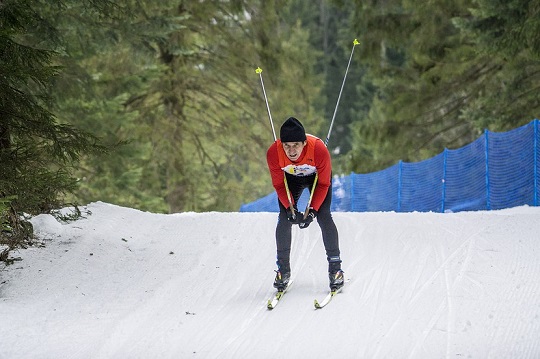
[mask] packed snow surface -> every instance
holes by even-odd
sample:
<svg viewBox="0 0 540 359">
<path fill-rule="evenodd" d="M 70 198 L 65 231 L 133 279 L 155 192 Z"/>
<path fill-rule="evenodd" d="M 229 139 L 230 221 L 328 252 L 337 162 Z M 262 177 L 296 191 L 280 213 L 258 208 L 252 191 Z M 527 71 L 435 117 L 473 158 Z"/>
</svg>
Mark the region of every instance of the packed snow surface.
<svg viewBox="0 0 540 359">
<path fill-rule="evenodd" d="M 322 300 L 328 291 L 327 264 L 319 228 L 315 223 L 305 230 L 293 229 L 292 269 L 295 282 L 277 307 L 271 311 L 266 308 L 267 301 L 273 294 L 276 213 L 208 213 L 154 214 L 99 202 L 86 206 L 83 219 L 62 224 L 48 214 L 35 217 L 32 222 L 44 245 L 12 252 L 13 265 L 0 267 L 0 358 L 361 358 L 540 358 L 540 208 L 524 207 L 495 211 L 448 213 L 333 213 L 340 235 L 343 266 L 349 282 L 326 308 L 314 310 L 313 299 Z"/>
</svg>

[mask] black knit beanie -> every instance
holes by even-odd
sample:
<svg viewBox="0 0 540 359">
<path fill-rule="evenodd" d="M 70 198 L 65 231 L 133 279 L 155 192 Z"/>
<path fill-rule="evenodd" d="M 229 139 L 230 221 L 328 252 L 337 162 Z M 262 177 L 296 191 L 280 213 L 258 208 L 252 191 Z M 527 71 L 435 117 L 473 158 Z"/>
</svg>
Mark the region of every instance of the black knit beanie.
<svg viewBox="0 0 540 359">
<path fill-rule="evenodd" d="M 280 138 L 281 142 L 301 142 L 306 141 L 306 136 L 304 128 L 300 121 L 293 117 L 289 117 L 282 125 L 280 131 Z"/>
</svg>

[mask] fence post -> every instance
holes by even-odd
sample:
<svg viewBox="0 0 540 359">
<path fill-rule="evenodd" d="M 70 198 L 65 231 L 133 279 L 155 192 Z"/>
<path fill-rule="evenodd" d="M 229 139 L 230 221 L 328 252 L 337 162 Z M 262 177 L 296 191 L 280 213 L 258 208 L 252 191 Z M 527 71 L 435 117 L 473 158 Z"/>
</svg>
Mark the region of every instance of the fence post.
<svg viewBox="0 0 540 359">
<path fill-rule="evenodd" d="M 534 174 L 534 206 L 538 206 L 538 170 L 537 172 L 538 165 L 537 161 L 538 153 L 538 119 L 534 119 L 533 123 L 534 129 L 534 138 L 533 142 L 534 146 L 533 152 L 534 158 L 533 162 L 534 166 L 533 172 Z"/>
<path fill-rule="evenodd" d="M 445 213 L 445 205 L 446 185 L 446 178 L 447 162 L 448 150 L 449 149 L 445 148 L 443 154 L 443 169 L 442 188 L 441 209 L 441 213 Z"/>
<path fill-rule="evenodd" d="M 490 196 L 490 191 L 489 170 L 489 133 L 488 129 L 485 129 L 484 133 L 485 139 L 485 166 L 486 172 L 485 176 L 486 188 L 486 208 L 487 210 L 491 210 Z"/>
<path fill-rule="evenodd" d="M 398 169 L 398 197 L 397 212 L 401 212 L 401 202 L 402 184 L 402 167 L 403 161 L 401 160 L 399 160 Z"/>
<path fill-rule="evenodd" d="M 350 190 L 349 194 L 350 208 L 351 212 L 354 212 L 354 172 L 351 172 L 349 176 L 350 182 Z"/>
</svg>

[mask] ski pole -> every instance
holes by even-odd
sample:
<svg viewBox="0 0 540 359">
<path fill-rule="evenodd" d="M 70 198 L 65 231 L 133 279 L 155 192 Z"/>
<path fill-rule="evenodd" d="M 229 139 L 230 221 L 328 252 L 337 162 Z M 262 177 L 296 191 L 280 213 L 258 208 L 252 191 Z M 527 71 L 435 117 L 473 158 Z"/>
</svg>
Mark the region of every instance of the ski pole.
<svg viewBox="0 0 540 359">
<path fill-rule="evenodd" d="M 296 215 L 295 210 L 293 205 L 292 200 L 291 194 L 289 189 L 287 180 L 285 172 L 284 173 L 284 182 L 287 196 L 289 203 L 289 207 L 291 211 L 293 219 L 294 220 L 296 220 Z"/>
<path fill-rule="evenodd" d="M 262 76 L 262 72 L 263 70 L 259 67 L 254 71 L 259 75 L 262 88 L 264 97 L 271 126 L 274 138 L 274 141 L 278 140 L 277 139 L 274 126 L 268 101 L 266 93 Z M 294 220 L 295 218 L 296 220 L 296 215 L 292 201 L 292 199 L 288 185 L 285 173 L 284 174 L 284 182 L 285 186 L 290 209 Z"/>
<path fill-rule="evenodd" d="M 350 56 L 348 62 L 346 70 L 341 87 L 338 97 L 336 105 L 332 118 L 329 130 L 325 142 L 325 146 L 327 146 L 330 137 L 334 122 L 338 107 L 342 93 L 346 79 L 350 65 L 354 51 L 356 45 L 360 44 L 357 39 L 354 39 L 352 48 Z M 318 177 L 318 172 L 316 174 L 308 202 L 306 208 L 304 215 L 304 220 L 306 219 L 309 212 L 309 208 L 310 208 L 313 195 L 317 183 Z"/>
<path fill-rule="evenodd" d="M 318 177 L 318 173 L 316 173 L 313 185 L 312 184 L 312 189 L 311 189 L 309 198 L 303 218 L 305 220 L 307 217 L 309 213 L 309 208 L 310 208 L 314 192 L 317 183 Z"/>
<path fill-rule="evenodd" d="M 262 76 L 262 72 L 263 70 L 259 67 L 254 71 L 259 75 L 262 88 L 265 101 L 269 118 L 275 142 L 277 139 L 275 130 L 274 125 L 271 114 L 267 97 L 266 93 Z"/>
<path fill-rule="evenodd" d="M 354 51 L 355 46 L 359 44 L 358 40 L 354 38 L 353 45 L 348 63 L 346 70 L 341 87 L 335 108 L 331 122 L 328 134 L 325 141 L 325 145 L 327 145 L 329 141 L 335 118 L 340 100 L 344 86 L 350 65 Z"/>
</svg>

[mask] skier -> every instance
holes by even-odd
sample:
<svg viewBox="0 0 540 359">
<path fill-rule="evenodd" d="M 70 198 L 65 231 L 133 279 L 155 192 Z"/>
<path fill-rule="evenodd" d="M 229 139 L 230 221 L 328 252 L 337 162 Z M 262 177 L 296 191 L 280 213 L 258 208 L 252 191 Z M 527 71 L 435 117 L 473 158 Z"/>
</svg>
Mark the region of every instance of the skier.
<svg viewBox="0 0 540 359">
<path fill-rule="evenodd" d="M 307 228 L 316 217 L 321 230 L 329 266 L 328 270 L 331 290 L 336 290 L 343 286 L 344 280 L 341 263 L 337 228 L 333 220 L 330 209 L 332 193 L 332 173 L 330 153 L 321 139 L 311 135 L 306 135 L 303 125 L 295 117 L 289 117 L 280 128 L 280 138 L 271 145 L 267 152 L 267 161 L 273 185 L 277 193 L 280 211 L 276 228 L 277 264 L 276 276 L 274 282 L 274 287 L 281 291 L 285 290 L 289 282 L 291 271 L 290 267 L 291 229 L 293 224 L 298 224 L 300 228 Z M 306 188 L 313 192 L 307 216 L 297 210 L 297 202 L 302 192 Z"/>
</svg>

